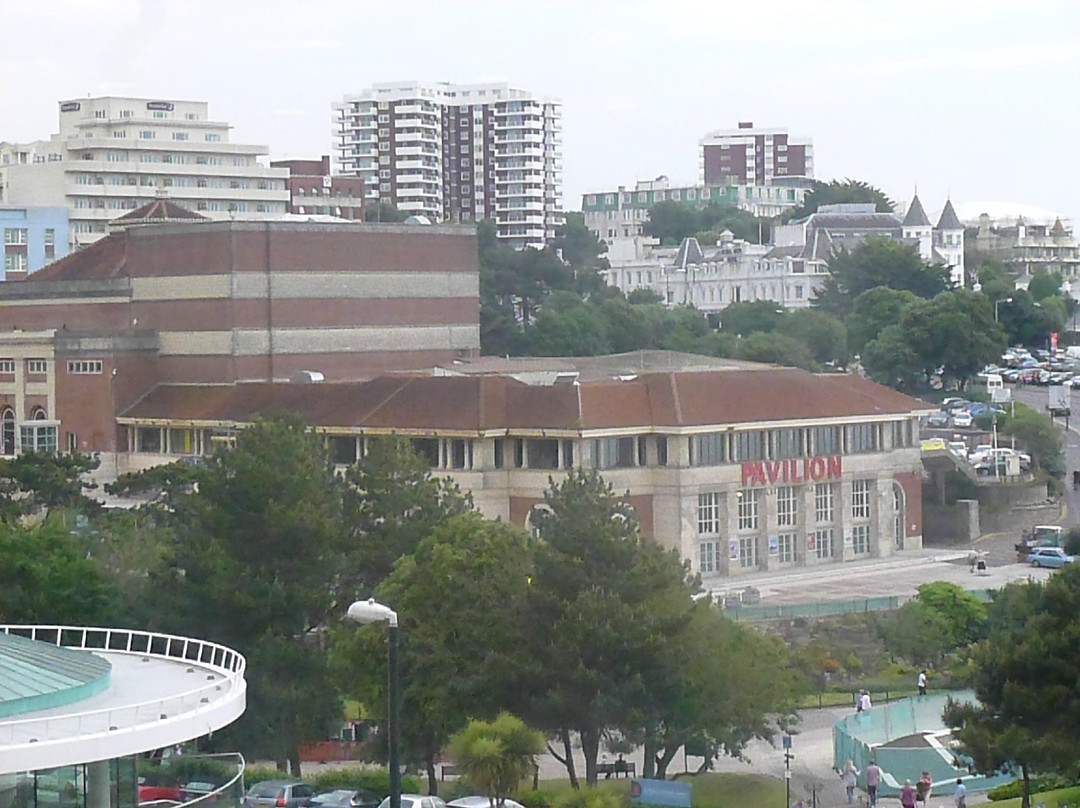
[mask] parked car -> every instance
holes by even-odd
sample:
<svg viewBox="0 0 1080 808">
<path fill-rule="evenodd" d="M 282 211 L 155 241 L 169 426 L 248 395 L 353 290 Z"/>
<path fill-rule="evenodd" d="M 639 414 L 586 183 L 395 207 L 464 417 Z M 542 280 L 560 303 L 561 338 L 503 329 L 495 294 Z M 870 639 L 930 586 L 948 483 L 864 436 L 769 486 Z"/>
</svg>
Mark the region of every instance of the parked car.
<svg viewBox="0 0 1080 808">
<path fill-rule="evenodd" d="M 962 459 L 967 459 L 967 444 L 963 441 L 949 441 L 946 445 L 949 451 L 956 456 Z"/>
<path fill-rule="evenodd" d="M 448 803 L 449 808 L 490 808 L 491 804 L 491 799 L 486 796 L 480 795 L 478 796 L 468 796 L 456 799 Z M 524 808 L 521 804 L 506 797 L 503 801 L 504 808 Z"/>
<path fill-rule="evenodd" d="M 447 804 L 440 798 L 436 796 L 425 796 L 414 794 L 401 794 L 401 808 L 447 808 Z M 390 799 L 388 796 L 380 803 L 379 808 L 390 808 Z"/>
<path fill-rule="evenodd" d="M 939 412 L 929 415 L 926 422 L 928 427 L 935 428 L 947 428 L 949 424 L 949 415 L 945 412 Z"/>
<path fill-rule="evenodd" d="M 374 792 L 363 790 L 338 789 L 316 795 L 311 801 L 311 806 L 322 806 L 322 808 L 377 808 L 383 799 Z"/>
<path fill-rule="evenodd" d="M 953 414 L 952 419 L 952 426 L 958 428 L 970 428 L 973 424 L 973 418 L 972 413 L 961 411 Z"/>
<path fill-rule="evenodd" d="M 1072 563 L 1076 560 L 1076 556 L 1068 555 L 1061 547 L 1038 547 L 1031 552 L 1027 558 L 1028 563 L 1035 567 L 1060 568 L 1068 563 Z"/>
<path fill-rule="evenodd" d="M 151 771 L 139 777 L 138 788 L 138 799 L 140 803 L 157 802 L 162 801 L 181 802 L 179 782 L 175 776 L 166 772 L 156 771 Z"/>
<path fill-rule="evenodd" d="M 209 795 L 219 787 L 213 783 L 200 781 L 190 781 L 180 789 L 181 802 L 186 803 L 205 796 Z M 216 802 L 216 795 L 210 798 L 207 802 Z"/>
<path fill-rule="evenodd" d="M 315 789 L 310 785 L 302 781 L 290 780 L 270 780 L 256 783 L 249 788 L 242 801 L 243 808 L 307 808 L 315 795 Z"/>
</svg>

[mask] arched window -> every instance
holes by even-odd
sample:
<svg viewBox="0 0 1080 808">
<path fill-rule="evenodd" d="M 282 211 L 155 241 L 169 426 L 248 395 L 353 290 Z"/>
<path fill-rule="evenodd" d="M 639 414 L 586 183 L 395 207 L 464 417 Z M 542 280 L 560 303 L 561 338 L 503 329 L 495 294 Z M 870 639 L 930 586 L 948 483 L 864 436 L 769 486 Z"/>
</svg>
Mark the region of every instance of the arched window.
<svg viewBox="0 0 1080 808">
<path fill-rule="evenodd" d="M 0 424 L 2 424 L 2 429 L 0 429 L 0 442 L 3 455 L 11 456 L 15 454 L 15 412 L 9 407 L 4 409 L 0 418 Z"/>
<path fill-rule="evenodd" d="M 32 409 L 31 414 L 31 420 L 40 421 L 47 420 L 47 413 L 44 408 L 37 406 Z"/>
</svg>

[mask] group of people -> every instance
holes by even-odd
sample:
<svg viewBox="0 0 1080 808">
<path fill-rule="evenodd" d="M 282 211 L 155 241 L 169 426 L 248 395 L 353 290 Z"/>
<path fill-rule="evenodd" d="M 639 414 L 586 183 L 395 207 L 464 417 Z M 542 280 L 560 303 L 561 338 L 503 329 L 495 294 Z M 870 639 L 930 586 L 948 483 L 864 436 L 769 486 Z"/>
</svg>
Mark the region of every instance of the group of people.
<svg viewBox="0 0 1080 808">
<path fill-rule="evenodd" d="M 920 780 L 913 786 L 910 780 L 906 780 L 899 796 L 902 808 L 916 808 L 920 803 L 923 808 L 928 808 L 933 783 L 930 771 L 923 771 Z M 865 782 L 870 808 L 877 808 L 878 792 L 882 778 L 882 772 L 874 760 L 865 769 Z M 853 762 L 849 760 L 844 769 L 839 775 L 845 787 L 848 804 L 854 804 L 854 798 L 859 772 Z M 966 808 L 966 788 L 961 778 L 957 778 L 953 799 L 956 808 Z M 805 803 L 800 799 L 792 808 L 805 808 Z"/>
</svg>

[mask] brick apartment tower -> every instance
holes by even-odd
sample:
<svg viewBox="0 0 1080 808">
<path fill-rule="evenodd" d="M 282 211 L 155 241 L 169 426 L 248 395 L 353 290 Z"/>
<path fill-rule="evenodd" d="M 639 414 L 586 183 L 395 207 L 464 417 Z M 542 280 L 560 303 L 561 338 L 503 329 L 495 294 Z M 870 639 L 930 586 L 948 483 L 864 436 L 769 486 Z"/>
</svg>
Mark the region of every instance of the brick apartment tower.
<svg viewBox="0 0 1080 808">
<path fill-rule="evenodd" d="M 720 130 L 709 133 L 699 143 L 699 175 L 701 183 L 707 185 L 744 184 L 770 186 L 777 178 L 791 177 L 813 178 L 813 147 L 810 138 L 791 137 L 785 129 L 757 128 L 750 122 L 740 122 L 736 130 Z"/>
</svg>

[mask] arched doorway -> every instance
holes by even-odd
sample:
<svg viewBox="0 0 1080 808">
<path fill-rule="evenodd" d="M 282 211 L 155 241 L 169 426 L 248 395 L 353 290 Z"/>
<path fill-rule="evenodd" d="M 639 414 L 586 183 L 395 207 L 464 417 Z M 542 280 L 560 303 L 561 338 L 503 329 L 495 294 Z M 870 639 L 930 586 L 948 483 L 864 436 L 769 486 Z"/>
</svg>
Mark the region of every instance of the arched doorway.
<svg viewBox="0 0 1080 808">
<path fill-rule="evenodd" d="M 15 454 L 16 424 L 14 410 L 7 406 L 0 415 L 0 446 L 3 455 L 12 456 Z"/>
</svg>

